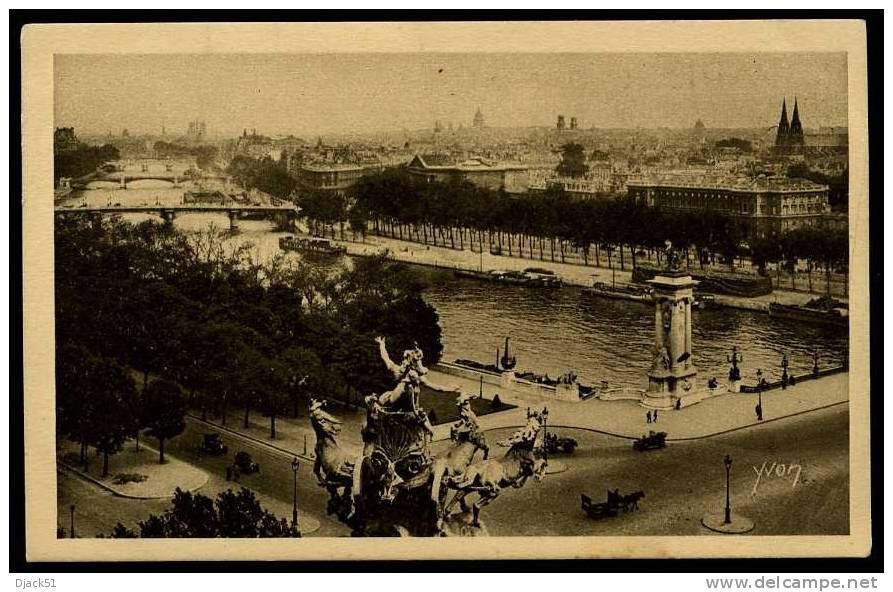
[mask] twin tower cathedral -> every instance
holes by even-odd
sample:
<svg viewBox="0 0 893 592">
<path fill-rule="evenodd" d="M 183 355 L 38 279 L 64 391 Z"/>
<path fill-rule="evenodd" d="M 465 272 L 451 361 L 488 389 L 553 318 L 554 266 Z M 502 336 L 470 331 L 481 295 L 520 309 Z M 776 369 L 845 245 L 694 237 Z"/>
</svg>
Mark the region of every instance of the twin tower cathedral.
<svg viewBox="0 0 893 592">
<path fill-rule="evenodd" d="M 798 109 L 797 100 L 795 99 L 792 116 L 789 124 L 787 114 L 786 101 L 783 99 L 781 115 L 778 126 L 775 145 L 780 148 L 804 146 L 804 137 Z"/>
</svg>

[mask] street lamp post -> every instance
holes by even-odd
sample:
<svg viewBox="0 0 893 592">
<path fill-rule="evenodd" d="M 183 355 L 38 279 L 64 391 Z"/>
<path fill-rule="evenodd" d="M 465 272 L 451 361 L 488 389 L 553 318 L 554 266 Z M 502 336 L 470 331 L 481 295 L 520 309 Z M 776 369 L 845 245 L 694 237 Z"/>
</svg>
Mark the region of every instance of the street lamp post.
<svg viewBox="0 0 893 592">
<path fill-rule="evenodd" d="M 761 369 L 756 370 L 757 383 L 758 401 L 757 412 L 758 420 L 762 420 L 763 411 L 762 404 L 762 399 L 761 397 L 763 385 L 762 384 L 762 373 Z"/>
<path fill-rule="evenodd" d="M 789 365 L 787 354 L 783 353 L 781 362 L 782 372 L 782 388 L 786 389 L 789 378 L 787 370 Z"/>
<path fill-rule="evenodd" d="M 70 538 L 75 539 L 75 525 L 74 518 L 75 506 L 73 503 L 70 507 Z"/>
<path fill-rule="evenodd" d="M 726 471 L 726 502 L 725 509 L 724 524 L 731 524 L 730 495 L 730 472 L 732 464 L 732 458 L 727 454 L 724 459 L 724 463 Z"/>
<path fill-rule="evenodd" d="M 297 494 L 297 479 L 299 464 L 297 457 L 294 457 L 291 463 L 294 479 L 293 484 L 293 504 L 292 525 L 296 530 L 298 527 L 298 517 Z"/>
</svg>

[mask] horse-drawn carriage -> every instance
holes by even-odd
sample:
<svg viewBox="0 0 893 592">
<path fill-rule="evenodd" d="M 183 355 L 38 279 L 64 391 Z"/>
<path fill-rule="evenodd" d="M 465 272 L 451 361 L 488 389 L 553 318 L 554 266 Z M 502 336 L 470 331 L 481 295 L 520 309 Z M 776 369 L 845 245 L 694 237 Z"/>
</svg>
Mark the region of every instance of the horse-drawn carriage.
<svg viewBox="0 0 893 592">
<path fill-rule="evenodd" d="M 590 518 L 598 520 L 603 518 L 616 516 L 621 509 L 625 512 L 638 510 L 638 502 L 645 497 L 644 491 L 636 491 L 627 495 L 621 495 L 618 489 L 613 491 L 608 490 L 606 501 L 601 503 L 594 503 L 590 497 L 581 493 L 582 508 Z"/>
<path fill-rule="evenodd" d="M 599 503 L 594 503 L 590 497 L 581 493 L 582 508 L 591 519 L 599 519 L 616 516 L 618 512 L 618 507 L 607 502 Z"/>
<path fill-rule="evenodd" d="M 650 431 L 648 436 L 644 436 L 634 441 L 633 445 L 633 449 L 637 451 L 644 451 L 665 448 L 666 446 L 666 439 L 667 433 Z"/>
</svg>

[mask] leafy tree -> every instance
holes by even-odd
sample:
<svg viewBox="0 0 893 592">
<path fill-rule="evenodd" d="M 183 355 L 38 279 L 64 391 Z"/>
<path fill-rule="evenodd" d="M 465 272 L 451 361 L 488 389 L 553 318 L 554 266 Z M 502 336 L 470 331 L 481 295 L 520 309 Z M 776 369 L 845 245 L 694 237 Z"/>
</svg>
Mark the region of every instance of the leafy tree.
<svg viewBox="0 0 893 592">
<path fill-rule="evenodd" d="M 112 359 L 98 357 L 93 360 L 87 361 L 85 390 L 80 394 L 90 400 L 87 415 L 87 426 L 89 442 L 103 454 L 102 477 L 109 475 L 109 456 L 120 451 L 127 438 L 133 434 L 137 420 L 138 397 L 134 381 L 126 369 Z"/>
<path fill-rule="evenodd" d="M 148 386 L 144 395 L 143 419 L 150 436 L 157 438 L 159 443 L 159 463 L 164 463 L 164 448 L 165 440 L 176 437 L 184 431 L 185 427 L 186 400 L 179 385 L 169 380 L 160 379 L 154 381 Z"/>
<path fill-rule="evenodd" d="M 149 518 L 139 523 L 139 536 L 143 538 L 247 538 L 290 537 L 300 536 L 298 530 L 284 519 L 278 518 L 262 507 L 252 491 L 242 488 L 237 494 L 231 490 L 219 493 L 215 501 L 205 495 L 182 491 L 178 488 L 174 494 L 170 508 L 161 515 L 151 514 Z M 118 523 L 111 536 L 115 538 L 134 538 L 137 534 Z"/>
</svg>

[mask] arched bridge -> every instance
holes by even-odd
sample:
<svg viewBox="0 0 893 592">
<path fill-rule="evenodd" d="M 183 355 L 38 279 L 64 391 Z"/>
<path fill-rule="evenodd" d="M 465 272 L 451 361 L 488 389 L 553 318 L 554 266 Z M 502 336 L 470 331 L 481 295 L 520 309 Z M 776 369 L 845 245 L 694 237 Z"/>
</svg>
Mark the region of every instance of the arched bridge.
<svg viewBox="0 0 893 592">
<path fill-rule="evenodd" d="M 127 183 L 142 180 L 153 180 L 166 181 L 178 186 L 182 180 L 229 180 L 230 176 L 220 173 L 213 173 L 203 172 L 200 176 L 188 175 L 181 171 L 124 171 L 98 172 L 77 180 L 77 184 L 84 185 L 91 181 L 102 181 L 119 183 L 121 189 L 127 189 Z"/>
<path fill-rule="evenodd" d="M 54 207 L 54 216 L 65 216 L 86 215 L 98 217 L 111 214 L 144 213 L 159 215 L 167 224 L 172 224 L 178 214 L 191 213 L 221 213 L 229 215 L 230 230 L 234 231 L 238 230 L 239 220 L 247 216 L 262 215 L 274 221 L 278 228 L 285 230 L 290 229 L 298 215 L 298 209 L 294 204 L 272 205 L 210 204 L 188 204 L 166 205 L 154 204 L 156 205 L 118 205 L 70 207 L 58 206 Z"/>
</svg>

